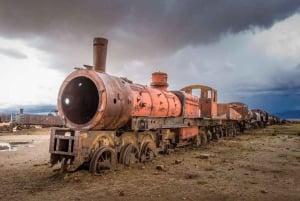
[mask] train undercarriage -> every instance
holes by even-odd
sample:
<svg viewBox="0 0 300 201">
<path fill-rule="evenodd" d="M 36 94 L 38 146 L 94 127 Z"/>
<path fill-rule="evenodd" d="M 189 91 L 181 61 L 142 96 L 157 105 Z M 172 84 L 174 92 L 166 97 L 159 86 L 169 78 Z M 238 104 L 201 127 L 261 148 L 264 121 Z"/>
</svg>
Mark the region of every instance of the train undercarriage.
<svg viewBox="0 0 300 201">
<path fill-rule="evenodd" d="M 50 147 L 51 158 L 50 161 L 52 165 L 61 162 L 61 171 L 75 171 L 81 167 L 87 167 L 92 174 L 99 174 L 104 171 L 116 169 L 118 163 L 128 166 L 135 163 L 150 161 L 160 153 L 164 154 L 172 152 L 177 148 L 188 146 L 202 146 L 213 140 L 216 141 L 220 138 L 228 136 L 234 136 L 244 130 L 237 121 L 225 120 L 202 119 L 200 122 L 199 119 L 167 118 L 143 118 L 139 117 L 132 120 L 131 125 L 133 129 L 129 131 L 116 130 L 112 131 L 105 130 L 101 131 L 82 131 L 65 128 L 53 128 L 51 132 Z"/>
</svg>

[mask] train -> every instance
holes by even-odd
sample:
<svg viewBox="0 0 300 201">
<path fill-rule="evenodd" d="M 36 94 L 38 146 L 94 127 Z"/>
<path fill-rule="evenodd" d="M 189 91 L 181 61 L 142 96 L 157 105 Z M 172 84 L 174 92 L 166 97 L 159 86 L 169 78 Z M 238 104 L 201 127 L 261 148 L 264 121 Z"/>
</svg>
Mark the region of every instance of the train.
<svg viewBox="0 0 300 201">
<path fill-rule="evenodd" d="M 45 127 L 63 127 L 64 123 L 60 117 L 56 114 L 51 113 L 51 112 L 45 115 L 41 114 L 28 114 L 24 113 L 24 109 L 20 108 L 19 112 L 10 114 L 0 114 L 0 124 L 1 122 L 0 128 L 0 132 L 12 132 L 15 130 L 20 130 L 25 129 L 32 128 L 36 126 Z"/>
<path fill-rule="evenodd" d="M 86 65 L 77 68 L 65 78 L 59 90 L 57 103 L 59 115 L 65 124 L 65 128 L 52 128 L 50 138 L 49 150 L 50 154 L 50 161 L 51 165 L 60 164 L 61 170 L 71 172 L 83 167 L 88 169 L 93 174 L 99 174 L 107 170 L 114 170 L 120 164 L 128 166 L 135 163 L 150 161 L 160 153 L 169 153 L 178 148 L 192 145 L 199 147 L 213 140 L 228 136 L 234 136 L 247 129 L 254 127 L 263 127 L 270 123 L 275 123 L 281 120 L 261 110 L 250 110 L 246 104 L 240 102 L 218 103 L 217 96 L 217 90 L 211 87 L 203 85 L 190 85 L 177 90 L 168 91 L 168 75 L 164 72 L 153 72 L 150 86 L 138 84 L 126 78 L 114 76 L 106 73 L 106 59 L 108 40 L 104 38 L 93 38 L 93 66 Z"/>
</svg>

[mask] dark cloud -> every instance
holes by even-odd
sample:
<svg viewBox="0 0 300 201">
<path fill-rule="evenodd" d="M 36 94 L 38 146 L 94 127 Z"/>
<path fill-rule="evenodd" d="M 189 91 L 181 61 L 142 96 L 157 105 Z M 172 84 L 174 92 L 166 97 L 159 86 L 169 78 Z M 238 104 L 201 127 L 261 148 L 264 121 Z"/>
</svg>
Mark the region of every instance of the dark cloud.
<svg viewBox="0 0 300 201">
<path fill-rule="evenodd" d="M 1 54 L 6 56 L 15 58 L 16 59 L 26 59 L 27 57 L 27 55 L 23 54 L 25 53 L 20 52 L 17 50 L 12 49 L 0 48 L 0 56 Z"/>
<path fill-rule="evenodd" d="M 220 0 L 211 1 L 207 0 L 188 0 L 184 1 L 174 0 L 157 0 L 151 1 L 129 0 L 117 0 L 113 1 L 105 0 L 101 1 L 95 0 L 86 0 L 88 1 L 75 0 L 71 1 L 67 0 L 52 1 L 30 0 L 25 1 L 12 0 L 1 3 L 1 25 L 8 29 L 1 29 L 2 33 L 8 36 L 13 36 L 18 37 L 26 35 L 51 34 L 62 37 L 66 34 L 71 34 L 76 36 L 99 34 L 99 33 L 108 34 L 119 29 L 134 36 L 144 40 L 150 40 L 153 44 L 157 41 L 172 46 L 200 43 L 207 41 L 215 40 L 220 34 L 228 31 L 237 32 L 248 28 L 255 25 L 268 27 L 278 20 L 285 18 L 298 9 L 300 5 L 299 1 L 295 0 L 284 1 L 280 0 L 255 0 L 251 1 L 229 0 L 226 1 Z"/>
<path fill-rule="evenodd" d="M 275 113 L 281 111 L 295 110 L 299 110 L 299 108 L 300 96 L 296 94 L 290 93 L 285 93 L 276 94 L 272 93 L 254 94 L 251 96 L 241 96 L 240 95 L 239 100 L 248 104 L 249 108 L 262 108 L 267 111 L 271 113 Z"/>
<path fill-rule="evenodd" d="M 240 86 L 238 90 L 247 92 L 256 93 L 275 93 L 286 94 L 291 93 L 295 94 L 300 93 L 300 78 L 299 80 L 300 74 L 300 67 L 299 69 L 300 64 L 299 64 L 294 67 L 277 70 L 277 71 L 274 75 L 269 77 L 265 77 L 265 79 L 269 79 L 267 83 L 267 86 L 262 85 L 256 86 L 252 84 L 253 85 L 244 86 Z"/>
<path fill-rule="evenodd" d="M 279 0 L 255 0 L 251 1 L 229 0 L 225 1 L 221 0 L 188 0 L 184 1 L 174 0 L 156 0 L 152 1 L 128 0 L 103 1 L 93 0 L 82 1 L 78 0 L 71 1 L 67 0 L 52 1 L 30 0 L 25 1 L 12 0 L 1 3 L 0 16 L 1 36 L 9 38 L 19 38 L 26 39 L 33 45 L 47 50 L 54 55 L 56 62 L 54 66 L 72 65 L 76 62 L 83 63 L 86 58 L 91 58 L 90 44 L 94 36 L 103 36 L 109 38 L 112 44 L 111 49 L 112 64 L 118 69 L 122 68 L 121 64 L 136 59 L 145 60 L 148 65 L 153 65 L 157 59 L 170 55 L 180 49 L 190 45 L 206 44 L 218 40 L 221 35 L 229 32 L 233 33 L 248 29 L 252 26 L 269 27 L 276 21 L 283 19 L 296 11 L 300 5 L 298 0 L 283 1 Z M 65 56 L 71 52 L 74 58 L 68 61 Z"/>
</svg>

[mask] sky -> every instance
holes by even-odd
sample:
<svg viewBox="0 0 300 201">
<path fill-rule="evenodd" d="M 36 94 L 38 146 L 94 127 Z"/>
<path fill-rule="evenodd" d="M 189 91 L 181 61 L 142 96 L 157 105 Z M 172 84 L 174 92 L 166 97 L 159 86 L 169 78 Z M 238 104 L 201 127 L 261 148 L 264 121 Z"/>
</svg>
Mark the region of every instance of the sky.
<svg viewBox="0 0 300 201">
<path fill-rule="evenodd" d="M 169 90 L 177 90 L 187 85 L 196 84 L 208 85 L 218 90 L 218 102 L 240 101 L 248 104 L 249 108 L 261 108 L 270 112 L 278 112 L 288 110 L 300 110 L 300 0 L 184 0 L 84 0 L 28 0 L 24 1 L 14 0 L 0 0 L 0 109 L 24 105 L 56 105 L 59 88 L 65 77 L 76 68 L 85 64 L 92 65 L 92 42 L 94 37 L 104 37 L 108 39 L 107 73 L 117 76 L 126 77 L 136 83 L 149 85 L 152 71 L 160 71 L 168 73 Z"/>
</svg>

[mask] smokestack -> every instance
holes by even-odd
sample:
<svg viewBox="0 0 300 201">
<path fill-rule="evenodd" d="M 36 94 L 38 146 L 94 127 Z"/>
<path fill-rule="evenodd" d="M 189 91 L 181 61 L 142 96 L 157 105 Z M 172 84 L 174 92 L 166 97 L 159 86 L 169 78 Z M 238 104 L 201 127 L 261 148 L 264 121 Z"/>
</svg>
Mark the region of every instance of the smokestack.
<svg viewBox="0 0 300 201">
<path fill-rule="evenodd" d="M 104 38 L 94 38 L 93 45 L 93 51 L 94 69 L 95 71 L 103 73 L 106 71 L 106 62 L 107 48 L 108 40 Z"/>
<path fill-rule="evenodd" d="M 161 72 L 156 72 L 152 73 L 152 81 L 150 85 L 151 87 L 162 90 L 166 91 L 168 86 L 167 80 L 168 76 L 167 73 Z"/>
</svg>

